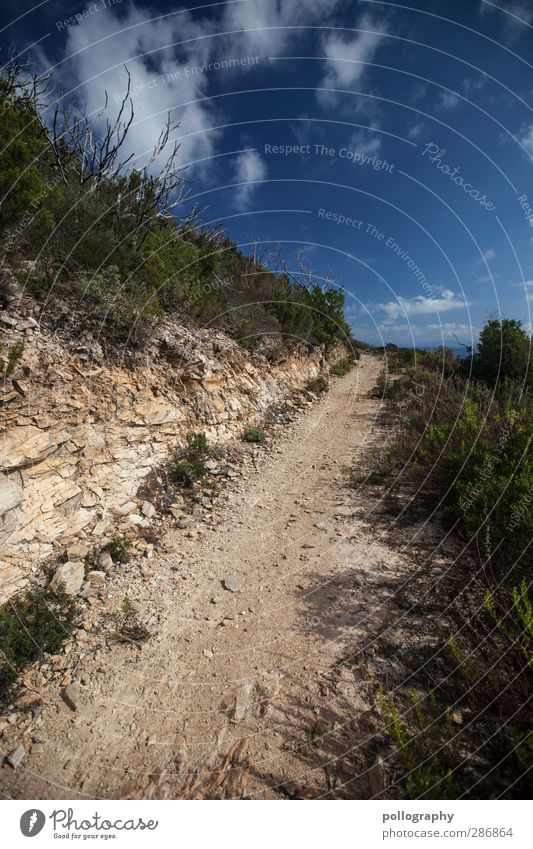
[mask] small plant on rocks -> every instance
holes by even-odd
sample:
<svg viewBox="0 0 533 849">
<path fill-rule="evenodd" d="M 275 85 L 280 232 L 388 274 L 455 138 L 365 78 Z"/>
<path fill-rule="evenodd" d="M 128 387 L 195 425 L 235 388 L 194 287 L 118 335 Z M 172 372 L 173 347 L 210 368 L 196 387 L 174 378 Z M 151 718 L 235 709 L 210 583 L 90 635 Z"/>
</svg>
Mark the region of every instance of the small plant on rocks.
<svg viewBox="0 0 533 849">
<path fill-rule="evenodd" d="M 318 376 L 308 382 L 306 386 L 306 390 L 315 394 L 316 395 L 320 395 L 328 390 L 328 385 L 326 381 L 323 376 Z"/>
<path fill-rule="evenodd" d="M 353 358 L 346 358 L 342 359 L 330 367 L 330 374 L 337 376 L 344 376 L 351 371 L 355 364 Z"/>
<path fill-rule="evenodd" d="M 210 453 L 207 439 L 204 433 L 193 433 L 188 433 L 187 440 L 187 444 L 185 448 L 174 451 L 171 457 L 170 477 L 172 481 L 186 487 L 190 488 L 197 482 L 203 479 L 207 473 L 205 462 Z"/>
<path fill-rule="evenodd" d="M 4 362 L 2 358 L 0 358 L 0 369 L 4 372 L 6 377 L 10 377 L 14 372 L 21 357 L 24 351 L 24 342 L 20 341 L 13 344 L 9 349 L 7 355 L 7 360 Z"/>
<path fill-rule="evenodd" d="M 130 558 L 130 550 L 132 543 L 126 535 L 116 534 L 101 550 L 109 553 L 114 562 L 123 563 L 127 563 Z"/>
<path fill-rule="evenodd" d="M 120 609 L 113 614 L 113 619 L 116 625 L 116 629 L 112 632 L 111 637 L 114 641 L 125 643 L 132 642 L 142 642 L 149 638 L 150 634 L 146 628 L 138 621 L 138 614 L 130 599 L 126 595 L 121 604 Z"/>
<path fill-rule="evenodd" d="M 264 443 L 266 438 L 265 432 L 261 429 L 252 427 L 245 430 L 243 435 L 244 441 L 251 443 Z"/>
<path fill-rule="evenodd" d="M 44 654 L 58 654 L 65 642 L 71 637 L 76 624 L 78 609 L 76 603 L 61 590 L 42 589 L 31 589 L 0 606 L 0 704 L 5 704 L 9 699 L 19 676 L 27 666 L 37 660 Z"/>
</svg>

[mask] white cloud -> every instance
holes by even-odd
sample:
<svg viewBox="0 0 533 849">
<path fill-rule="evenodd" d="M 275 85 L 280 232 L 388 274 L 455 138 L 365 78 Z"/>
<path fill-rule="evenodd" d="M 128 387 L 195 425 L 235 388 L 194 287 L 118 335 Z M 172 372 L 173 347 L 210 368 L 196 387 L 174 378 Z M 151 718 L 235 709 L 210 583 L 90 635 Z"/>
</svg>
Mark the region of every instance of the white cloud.
<svg viewBox="0 0 533 849">
<path fill-rule="evenodd" d="M 521 288 L 525 287 L 526 300 L 533 302 L 533 278 L 532 280 L 528 280 L 515 284 Z"/>
<path fill-rule="evenodd" d="M 350 90 L 359 84 L 367 69 L 366 64 L 372 61 L 386 34 L 385 26 L 367 14 L 363 14 L 358 20 L 357 25 L 358 32 L 352 35 L 342 35 L 335 33 L 330 33 L 324 37 L 322 46 L 325 57 L 325 73 L 318 87 L 324 89 L 331 89 Z M 325 105 L 335 105 L 338 101 L 338 97 L 334 92 L 318 90 L 317 95 L 318 100 Z"/>
<path fill-rule="evenodd" d="M 526 149 L 529 154 L 533 157 L 533 123 L 528 126 L 523 126 L 521 132 L 519 136 L 519 140 Z"/>
<path fill-rule="evenodd" d="M 67 98 L 72 91 L 91 113 L 96 113 L 105 102 L 105 91 L 109 96 L 109 115 L 113 120 L 126 89 L 126 65 L 131 76 L 131 93 L 135 115 L 124 150 L 126 156 L 133 152 L 138 158 L 136 165 L 142 165 L 157 141 L 168 112 L 182 124 L 175 136 L 196 134 L 183 140 L 180 156 L 181 161 L 210 156 L 216 138 L 206 131 L 214 124 L 214 108 L 204 103 L 194 103 L 208 92 L 209 74 L 204 72 L 189 74 L 186 69 L 204 65 L 210 57 L 210 47 L 206 41 L 195 41 L 179 47 L 162 49 L 167 45 L 200 36 L 202 29 L 187 13 L 162 20 L 152 19 L 147 12 L 131 4 L 118 20 L 111 10 L 88 17 L 82 24 L 68 28 L 65 54 L 70 57 L 61 68 L 59 81 L 65 89 Z"/>
<path fill-rule="evenodd" d="M 420 137 L 425 128 L 425 122 L 418 122 L 413 124 L 408 131 L 408 137 L 413 140 L 415 140 Z"/>
<path fill-rule="evenodd" d="M 362 155 L 372 156 L 376 155 L 380 152 L 382 145 L 382 141 L 378 133 L 371 134 L 370 132 L 360 130 L 354 133 L 351 139 L 350 146 L 353 150 Z"/>
<path fill-rule="evenodd" d="M 492 260 L 496 257 L 496 251 L 492 248 L 490 248 L 482 253 L 482 259 L 486 262 L 488 262 Z"/>
<path fill-rule="evenodd" d="M 327 4 L 322 0 L 283 0 L 279 2 L 266 0 L 248 0 L 243 3 L 233 3 L 225 6 L 219 30 L 230 32 L 244 30 L 249 30 L 236 37 L 240 43 L 246 44 L 247 48 L 259 51 L 263 55 L 278 55 L 292 41 L 299 37 L 298 33 L 290 30 L 291 26 L 312 23 L 318 24 L 329 19 L 342 0 L 331 0 Z"/>
<path fill-rule="evenodd" d="M 457 95 L 452 92 L 443 91 L 439 93 L 437 101 L 437 108 L 443 111 L 452 111 L 460 104 L 460 99 Z"/>
<path fill-rule="evenodd" d="M 465 300 L 457 294 L 448 289 L 443 289 L 440 298 L 428 298 L 421 295 L 411 298 L 405 298 L 398 296 L 397 300 L 385 303 L 381 303 L 374 306 L 374 309 L 385 312 L 387 317 L 383 323 L 387 324 L 405 316 L 409 317 L 419 315 L 445 312 L 457 309 L 463 309 L 467 304 Z"/>
<path fill-rule="evenodd" d="M 480 92 L 485 86 L 487 81 L 487 76 L 480 76 L 478 79 L 466 78 L 463 80 L 462 87 L 464 93 L 466 97 L 470 99 Z"/>
<path fill-rule="evenodd" d="M 480 5 L 481 14 L 499 14 L 506 28 L 511 29 L 519 28 L 523 30 L 525 25 L 533 23 L 533 9 L 529 0 L 509 0 L 509 2 L 504 2 L 496 3 L 492 1 L 488 3 L 481 0 Z"/>
<path fill-rule="evenodd" d="M 242 184 L 237 187 L 237 203 L 240 208 L 246 208 L 249 204 L 254 191 L 258 188 L 256 182 L 267 179 L 268 170 L 265 163 L 256 150 L 250 150 L 242 153 L 237 157 L 234 170 L 236 182 Z"/>
<path fill-rule="evenodd" d="M 340 0 L 333 0 L 326 8 L 322 0 L 286 0 L 282 3 L 248 0 L 192 13 L 182 9 L 159 18 L 132 2 L 115 8 L 111 6 L 87 17 L 79 26 L 71 26 L 65 32 L 65 60 L 56 70 L 57 88 L 65 91 L 67 101 L 73 92 L 92 114 L 104 104 L 106 89 L 109 95 L 109 117 L 114 119 L 120 98 L 125 92 L 126 82 L 125 63 L 131 74 L 135 119 L 130 131 L 124 153 L 146 158 L 157 140 L 168 111 L 181 125 L 175 136 L 181 140 L 180 163 L 185 164 L 198 159 L 207 160 L 212 156 L 222 131 L 213 131 L 214 126 L 224 123 L 220 101 L 209 101 L 211 83 L 215 74 L 242 75 L 293 45 L 305 35 L 292 25 L 318 24 L 328 18 Z M 258 57 L 258 63 L 222 70 L 212 67 L 217 61 Z M 51 65 L 40 52 L 43 70 Z M 141 157 L 135 164 L 142 165 Z"/>
</svg>

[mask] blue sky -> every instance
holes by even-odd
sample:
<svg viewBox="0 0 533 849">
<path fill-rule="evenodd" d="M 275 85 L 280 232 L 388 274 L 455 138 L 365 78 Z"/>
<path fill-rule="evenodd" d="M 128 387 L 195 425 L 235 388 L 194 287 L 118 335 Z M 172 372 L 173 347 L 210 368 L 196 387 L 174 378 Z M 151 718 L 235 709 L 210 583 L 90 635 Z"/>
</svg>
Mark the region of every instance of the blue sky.
<svg viewBox="0 0 533 849">
<path fill-rule="evenodd" d="M 168 111 L 180 123 L 181 161 L 191 182 L 191 198 L 206 207 L 205 220 L 220 220 L 244 250 L 255 239 L 269 249 L 280 242 L 288 260 L 299 249 L 320 277 L 330 273 L 345 290 L 347 315 L 356 335 L 371 341 L 424 345 L 472 341 L 489 315 L 517 317 L 530 327 L 533 296 L 533 64 L 533 4 L 530 0 L 390 3 L 373 0 L 243 0 L 214 4 L 159 2 L 148 5 L 124 0 L 25 3 L 3 2 L 1 39 L 44 69 L 54 69 L 57 95 L 76 96 L 94 113 L 102 105 L 107 89 L 111 109 L 115 109 L 126 84 L 125 62 L 131 74 L 135 120 L 128 144 L 140 164 L 153 146 Z"/>
</svg>

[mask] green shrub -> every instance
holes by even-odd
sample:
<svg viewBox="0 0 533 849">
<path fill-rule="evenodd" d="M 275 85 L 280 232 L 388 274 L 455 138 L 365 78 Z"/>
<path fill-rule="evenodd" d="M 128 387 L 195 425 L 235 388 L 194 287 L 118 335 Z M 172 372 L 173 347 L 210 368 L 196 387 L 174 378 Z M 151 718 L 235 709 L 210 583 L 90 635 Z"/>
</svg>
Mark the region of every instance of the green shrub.
<svg viewBox="0 0 533 849">
<path fill-rule="evenodd" d="M 127 595 L 123 599 L 119 610 L 112 614 L 112 618 L 116 627 L 111 633 L 110 638 L 115 641 L 122 643 L 143 642 L 150 637 L 150 634 L 144 625 L 141 624 L 138 617 L 138 613 Z"/>
<path fill-rule="evenodd" d="M 353 358 L 345 358 L 332 365 L 330 368 L 330 374 L 337 376 L 344 376 L 351 371 L 355 364 Z"/>
<path fill-rule="evenodd" d="M 393 696 L 385 697 L 381 690 L 378 697 L 381 712 L 388 732 L 397 747 L 397 752 L 405 770 L 402 781 L 410 799 L 425 799 L 454 798 L 454 788 L 451 769 L 443 761 L 443 755 L 446 751 L 445 744 L 453 735 L 449 710 L 436 717 L 424 712 L 421 702 L 415 691 L 411 691 L 409 697 L 410 705 L 404 709 L 402 717 Z"/>
<path fill-rule="evenodd" d="M 383 369 L 378 376 L 376 383 L 371 393 L 372 397 L 379 400 L 384 399 L 390 400 L 394 397 L 395 381 L 394 382 Z"/>
<path fill-rule="evenodd" d="M 172 481 L 183 486 L 190 488 L 197 482 L 203 479 L 207 474 L 207 469 L 204 463 L 205 459 L 209 456 L 210 451 L 207 439 L 205 433 L 196 433 L 192 432 L 187 435 L 187 444 L 185 448 L 174 451 L 171 457 L 170 469 L 169 476 Z"/>
<path fill-rule="evenodd" d="M 63 275 L 59 274 L 52 283 L 43 275 L 35 275 L 28 278 L 28 289 L 38 297 L 47 297 L 60 296 L 72 306 L 72 321 L 78 324 L 81 316 L 85 325 L 98 333 L 118 341 L 130 340 L 137 343 L 142 342 L 159 321 L 161 313 L 158 301 L 137 285 L 135 278 L 124 282 L 117 266 L 109 266 L 97 272 L 81 271 Z"/>
<path fill-rule="evenodd" d="M 501 611 L 499 602 L 494 593 L 487 591 L 485 599 L 487 611 L 503 637 L 507 645 L 512 647 L 514 651 L 520 653 L 529 667 L 533 668 L 533 601 L 531 597 L 531 591 L 524 578 L 520 585 L 512 588 L 512 606 L 507 610 Z"/>
<path fill-rule="evenodd" d="M 308 382 L 305 388 L 309 392 L 319 395 L 327 391 L 329 387 L 327 382 L 322 376 L 318 376 Z"/>
<path fill-rule="evenodd" d="M 108 552 L 114 562 L 123 563 L 127 563 L 130 558 L 130 550 L 133 542 L 125 535 L 117 534 L 103 547 L 102 551 Z"/>
<path fill-rule="evenodd" d="M 245 430 L 243 435 L 243 439 L 247 442 L 252 443 L 264 443 L 266 438 L 265 432 L 261 429 L 252 427 Z"/>
<path fill-rule="evenodd" d="M 400 416 L 401 426 L 391 450 L 391 476 L 401 471 L 403 481 L 417 485 L 419 499 L 423 498 L 430 504 L 440 504 L 450 522 L 488 558 L 494 550 L 501 561 L 519 554 L 533 534 L 533 464 L 531 422 L 533 415 L 533 400 L 508 383 L 495 398 L 489 389 L 457 377 L 444 379 L 435 372 L 413 371 L 383 390 Z"/>
<path fill-rule="evenodd" d="M 187 435 L 187 442 L 186 453 L 187 459 L 194 460 L 203 460 L 209 455 L 210 451 L 207 438 L 205 433 L 200 433 L 192 432 Z"/>
<path fill-rule="evenodd" d="M 43 178 L 41 158 L 45 148 L 45 142 L 41 133 L 34 106 L 21 88 L 8 92 L 6 81 L 0 78 L 0 113 L 2 117 L 0 124 L 0 233 L 15 229 L 22 221 L 29 219 L 28 212 L 34 211 L 45 189 Z"/>
<path fill-rule="evenodd" d="M 4 371 L 6 377 L 11 376 L 15 370 L 24 350 L 24 342 L 18 341 L 11 346 L 8 350 L 7 359 L 5 362 L 0 358 L 0 369 Z"/>
<path fill-rule="evenodd" d="M 61 591 L 53 591 L 49 588 L 29 590 L 0 606 L 0 644 L 1 648 L 0 671 L 0 704 L 4 705 L 12 695 L 18 677 L 28 665 L 39 659 L 44 654 L 57 654 L 72 633 L 76 623 L 78 610 L 75 602 Z"/>
</svg>

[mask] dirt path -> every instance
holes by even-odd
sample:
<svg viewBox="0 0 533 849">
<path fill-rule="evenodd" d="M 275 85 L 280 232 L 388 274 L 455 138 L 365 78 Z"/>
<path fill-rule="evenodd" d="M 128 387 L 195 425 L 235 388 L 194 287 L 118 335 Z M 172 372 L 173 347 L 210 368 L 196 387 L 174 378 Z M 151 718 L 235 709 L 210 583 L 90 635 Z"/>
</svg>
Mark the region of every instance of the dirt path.
<svg viewBox="0 0 533 849">
<path fill-rule="evenodd" d="M 36 798 L 223 796 L 265 798 L 341 795 L 346 786 L 351 796 L 369 797 L 380 790 L 380 765 L 372 765 L 379 751 L 362 743 L 375 729 L 364 687 L 372 671 L 362 651 L 375 624 L 397 614 L 382 585 L 386 576 L 402 570 L 402 559 L 371 533 L 363 501 L 346 486 L 341 466 L 358 462 L 381 435 L 375 418 L 380 404 L 368 396 L 380 369 L 380 360 L 364 355 L 359 366 L 343 379 L 335 380 L 328 394 L 299 418 L 258 469 L 233 485 L 210 527 L 203 527 L 199 536 L 179 530 L 169 531 L 162 554 L 150 561 L 144 579 L 130 585 L 127 574 L 118 579 L 108 603 L 111 610 L 126 591 L 140 607 L 154 610 L 151 638 L 141 646 L 106 645 L 97 628 L 90 633 L 95 645 L 68 676 L 82 682 L 76 711 L 70 710 L 58 696 L 44 706 L 36 745 L 17 772 L 2 770 L 1 783 L 9 795 Z M 222 580 L 231 576 L 238 582 L 237 593 L 223 588 Z M 341 662 L 348 656 L 358 661 L 347 666 Z"/>
</svg>

